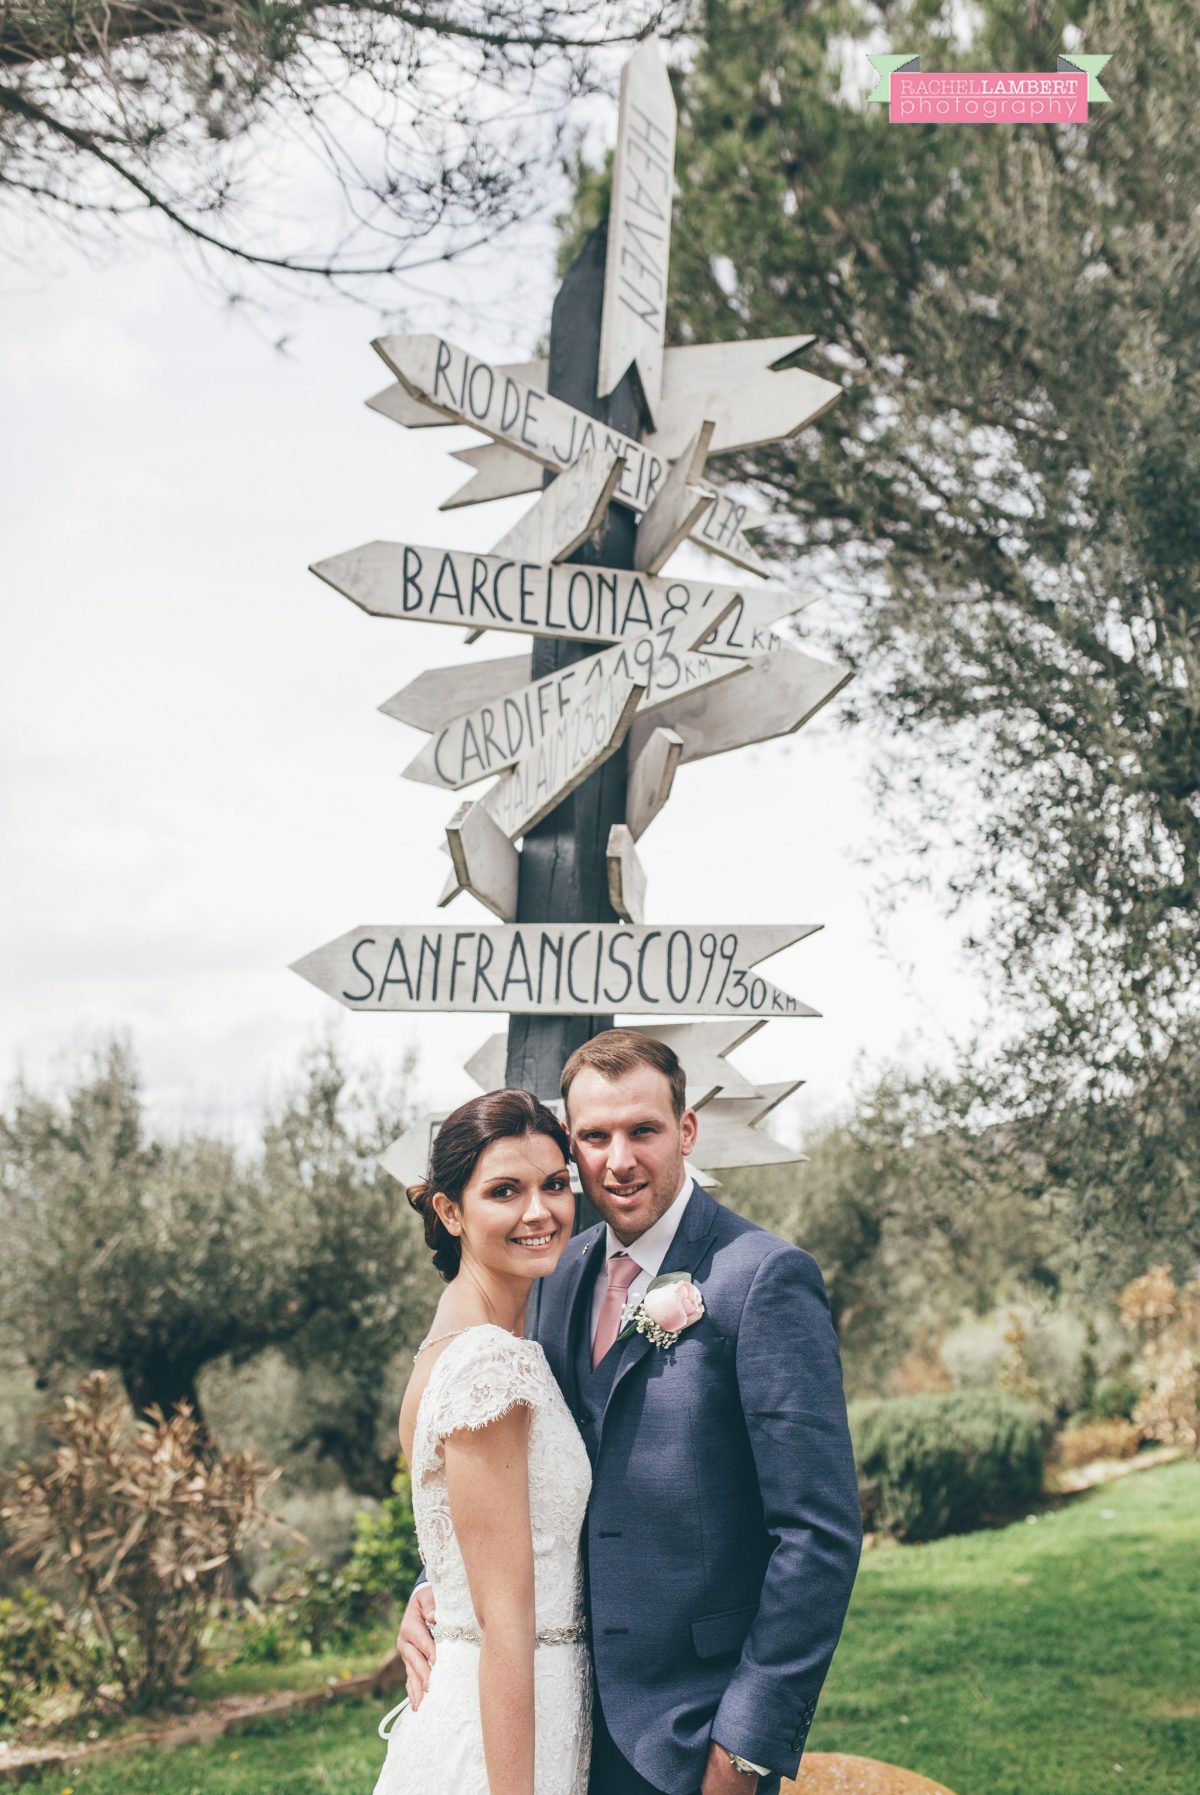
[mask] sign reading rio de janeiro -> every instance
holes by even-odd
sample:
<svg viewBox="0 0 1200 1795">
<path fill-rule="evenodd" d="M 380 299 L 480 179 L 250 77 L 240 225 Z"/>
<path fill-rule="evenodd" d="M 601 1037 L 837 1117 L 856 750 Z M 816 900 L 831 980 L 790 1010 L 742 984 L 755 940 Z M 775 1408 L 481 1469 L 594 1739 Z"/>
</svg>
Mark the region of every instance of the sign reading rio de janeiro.
<svg viewBox="0 0 1200 1795">
<path fill-rule="evenodd" d="M 891 123 L 1074 123 L 1087 122 L 1089 101 L 1106 104 L 1110 98 L 1097 78 L 1110 55 L 1059 56 L 1055 72 L 994 72 L 972 71 L 922 72 L 919 57 L 902 54 L 873 54 L 868 57 L 882 78 L 868 100 L 888 104 Z"/>
<path fill-rule="evenodd" d="M 412 397 L 456 422 L 468 424 L 560 474 L 597 446 L 622 458 L 624 466 L 614 497 L 640 515 L 648 510 L 668 474 L 668 463 L 658 454 L 563 401 L 436 336 L 422 333 L 376 338 L 374 346 Z M 715 487 L 713 501 L 695 527 L 694 538 L 700 546 L 750 571 L 765 574 L 765 565 L 742 529 L 750 526 L 748 505 Z"/>
</svg>

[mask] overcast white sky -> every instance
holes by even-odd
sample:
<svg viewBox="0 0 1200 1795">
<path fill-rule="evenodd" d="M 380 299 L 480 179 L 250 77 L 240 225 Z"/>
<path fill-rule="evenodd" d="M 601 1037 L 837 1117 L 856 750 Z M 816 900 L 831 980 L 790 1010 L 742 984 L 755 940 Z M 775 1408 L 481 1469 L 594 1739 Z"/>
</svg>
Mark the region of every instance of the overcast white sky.
<svg viewBox="0 0 1200 1795">
<path fill-rule="evenodd" d="M 517 650 L 510 636 L 467 648 L 459 630 L 370 619 L 306 571 L 308 562 L 379 536 L 488 549 L 527 500 L 440 514 L 436 507 L 464 475 L 448 451 L 473 439 L 464 431 L 406 433 L 362 405 L 389 377 L 371 349 L 372 314 L 335 301 L 300 312 L 286 354 L 195 285 L 165 248 L 144 247 L 101 270 L 63 256 L 53 277 L 8 273 L 0 291 L 5 649 L 0 667 L 2 910 L 0 917 L 0 1075 L 46 1076 L 58 1056 L 115 1027 L 131 1034 L 158 1118 L 246 1130 L 261 1101 L 294 1067 L 301 1043 L 344 1012 L 288 970 L 289 962 L 361 921 L 429 922 L 483 914 L 468 900 L 436 910 L 446 862 L 437 847 L 457 798 L 399 777 L 424 738 L 378 713 L 376 706 L 424 667 Z M 836 726 L 837 703 L 797 736 L 682 769 L 670 804 L 642 840 L 651 922 L 822 921 L 824 930 L 763 967 L 768 976 L 822 1011 L 821 1019 L 771 1022 L 737 1060 L 752 1076 L 808 1080 L 780 1120 L 785 1134 L 844 1099 L 856 1063 L 945 1056 L 949 1037 L 983 1017 L 983 994 L 958 954 L 959 927 L 927 904 L 909 904 L 881 946 L 858 852 L 876 827 L 866 789 L 867 746 Z M 348 1016 L 339 1024 L 350 1053 L 389 1059 L 418 1041 L 422 1092 L 434 1104 L 457 1102 L 474 1090 L 460 1066 L 491 1030 L 487 1017 Z M 514 297 L 453 332 L 481 353 L 532 352 L 549 319 L 549 248 L 517 264 L 510 253 L 446 278 L 481 304 L 501 281 Z M 446 305 L 432 299 L 412 315 L 412 328 L 447 328 Z"/>
</svg>

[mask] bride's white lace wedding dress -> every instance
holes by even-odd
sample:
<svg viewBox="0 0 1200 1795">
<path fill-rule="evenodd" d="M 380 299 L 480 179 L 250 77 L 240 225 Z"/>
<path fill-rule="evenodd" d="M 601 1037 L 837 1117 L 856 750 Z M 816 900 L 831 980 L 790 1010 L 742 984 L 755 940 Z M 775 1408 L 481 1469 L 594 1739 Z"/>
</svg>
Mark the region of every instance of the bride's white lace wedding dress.
<svg viewBox="0 0 1200 1795">
<path fill-rule="evenodd" d="M 388 1752 L 374 1795 L 488 1795 L 478 1685 L 480 1645 L 463 1562 L 454 1532 L 446 1488 L 443 1441 L 452 1431 L 480 1428 L 521 1402 L 530 1407 L 529 1472 L 538 1643 L 535 1653 L 535 1795 L 586 1795 L 591 1739 L 591 1672 L 583 1630 L 583 1584 L 579 1542 L 592 1477 L 587 1452 L 539 1345 L 482 1323 L 451 1339 L 432 1370 L 418 1409 L 411 1462 L 413 1501 L 419 1548 L 436 1601 L 436 1656 L 427 1693 L 417 1710 L 404 1706 L 387 1719 Z"/>
</svg>

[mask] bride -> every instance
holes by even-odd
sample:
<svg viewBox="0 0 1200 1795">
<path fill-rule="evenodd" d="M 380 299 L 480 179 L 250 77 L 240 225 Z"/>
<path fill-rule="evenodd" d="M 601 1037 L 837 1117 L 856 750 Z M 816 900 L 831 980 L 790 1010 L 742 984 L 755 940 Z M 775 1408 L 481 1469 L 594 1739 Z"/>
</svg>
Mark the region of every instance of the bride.
<svg viewBox="0 0 1200 1795">
<path fill-rule="evenodd" d="M 502 1090 L 474 1099 L 450 1115 L 434 1139 L 428 1179 L 407 1192 L 422 1218 L 435 1266 L 447 1283 L 428 1336 L 418 1351 L 401 1408 L 400 1439 L 410 1471 L 419 1548 L 436 1601 L 436 1656 L 427 1692 L 417 1707 L 404 1703 L 380 1725 L 389 1749 L 374 1795 L 586 1795 L 590 1751 L 591 1697 L 579 1541 L 591 1480 L 587 1453 L 539 1345 L 522 1337 L 531 1284 L 552 1272 L 571 1234 L 574 1212 L 564 1131 L 548 1109 L 523 1090 Z"/>
</svg>

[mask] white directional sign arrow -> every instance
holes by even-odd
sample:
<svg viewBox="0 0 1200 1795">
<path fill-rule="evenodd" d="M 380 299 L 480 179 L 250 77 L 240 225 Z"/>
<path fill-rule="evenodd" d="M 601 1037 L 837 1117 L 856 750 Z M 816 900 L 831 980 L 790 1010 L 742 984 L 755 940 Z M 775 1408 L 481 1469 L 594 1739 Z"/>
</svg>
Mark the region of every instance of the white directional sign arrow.
<svg viewBox="0 0 1200 1795">
<path fill-rule="evenodd" d="M 400 1136 L 378 1156 L 377 1163 L 405 1188 L 424 1180 L 428 1174 L 432 1143 L 440 1127 L 450 1112 L 446 1111 L 425 1112 L 413 1118 Z"/>
<path fill-rule="evenodd" d="M 695 1153 L 706 1168 L 717 1169 L 803 1162 L 805 1157 L 800 1151 L 762 1132 L 759 1124 L 765 1115 L 800 1086 L 801 1079 L 762 1085 L 760 1094 L 750 1097 L 719 1096 L 706 1106 Z"/>
<path fill-rule="evenodd" d="M 439 509 L 445 511 L 539 490 L 542 485 L 542 465 L 503 442 L 492 440 L 452 452 L 451 457 L 474 470 L 470 478 L 439 504 Z M 393 390 L 405 391 L 398 383 Z M 449 423 L 449 419 L 439 418 L 440 423 Z"/>
<path fill-rule="evenodd" d="M 753 970 L 757 963 L 811 934 L 818 925 L 670 926 L 548 923 L 476 927 L 369 924 L 353 929 L 295 962 L 292 969 L 349 1009 L 376 1012 L 458 1011 L 519 1014 L 590 1014 L 610 1012 L 771 1018 L 811 1016 L 818 1013 Z"/>
<path fill-rule="evenodd" d="M 671 459 L 681 454 L 701 419 L 712 420 L 714 428 L 708 453 L 715 456 L 792 438 L 841 399 L 842 387 L 795 365 L 795 358 L 816 339 L 809 335 L 693 346 L 667 350 L 662 398 L 655 430 L 643 437 L 655 451 Z"/>
<path fill-rule="evenodd" d="M 632 364 L 640 386 L 645 412 L 652 419 L 657 415 L 662 382 L 677 106 L 656 39 L 649 38 L 623 66 L 607 240 L 597 390 L 600 398 L 612 393 Z"/>
<path fill-rule="evenodd" d="M 538 500 L 492 548 L 492 556 L 540 564 L 564 561 L 597 530 L 624 474 L 625 458 L 593 444 L 572 466 L 544 489 Z"/>
<path fill-rule="evenodd" d="M 626 467 L 615 497 L 639 514 L 647 509 L 666 476 L 667 461 L 618 431 L 596 421 L 565 402 L 500 370 L 436 336 L 418 333 L 377 339 L 374 345 L 414 398 L 519 449 L 556 472 L 564 472 L 594 443 L 625 458 Z M 742 523 L 750 508 L 720 490 L 697 538 L 701 545 L 751 571 L 765 573 L 765 564 L 743 533 Z"/>
<path fill-rule="evenodd" d="M 612 824 L 606 848 L 606 863 L 609 900 L 616 914 L 625 921 L 639 923 L 644 920 L 646 876 L 630 831 L 625 824 Z"/>
<path fill-rule="evenodd" d="M 655 575 L 684 540 L 703 524 L 706 512 L 715 502 L 711 488 L 700 485 L 713 426 L 706 420 L 671 469 L 666 480 L 640 522 L 635 540 L 634 566 Z"/>
<path fill-rule="evenodd" d="M 571 709 L 606 684 L 631 679 L 643 687 L 639 708 L 649 711 L 669 702 L 682 691 L 695 690 L 743 674 L 750 663 L 696 652 L 688 644 L 708 631 L 703 613 L 699 625 L 694 618 L 614 645 L 496 699 L 492 699 L 445 721 L 405 770 L 405 777 L 455 790 L 499 772 L 537 750 L 551 732 L 565 725 Z"/>
<path fill-rule="evenodd" d="M 630 1032 L 663 1042 L 675 1051 L 687 1077 L 688 1104 L 696 1108 L 698 1098 L 718 1089 L 722 1096 L 755 1098 L 761 1100 L 763 1096 L 726 1057 L 765 1025 L 761 1018 L 731 1026 L 729 1021 L 630 1025 Z M 464 1064 L 464 1069 L 479 1087 L 486 1091 L 500 1088 L 505 1084 L 507 1029 L 491 1035 Z"/>
<path fill-rule="evenodd" d="M 750 660 L 747 671 L 727 687 L 679 697 L 633 727 L 630 754 L 637 757 L 649 743 L 656 728 L 671 729 L 683 739 L 682 761 L 690 761 L 794 732 L 804 724 L 852 678 L 852 669 L 811 657 L 786 646 L 772 654 Z"/>
<path fill-rule="evenodd" d="M 369 408 L 407 428 L 447 427 L 451 422 L 442 412 L 420 402 L 399 382 L 395 382 L 365 401 Z M 517 363 L 499 364 L 497 371 L 537 386 L 544 386 L 548 375 L 548 364 L 545 358 Z"/>
<path fill-rule="evenodd" d="M 627 783 L 626 824 L 634 841 L 638 841 L 669 799 L 675 774 L 682 757 L 683 739 L 676 731 L 660 726 L 652 729 L 647 738 L 636 747 L 631 743 L 630 766 Z"/>
<path fill-rule="evenodd" d="M 797 357 L 816 340 L 809 334 L 747 341 L 670 347 L 665 352 L 662 391 L 654 431 L 644 432 L 642 440 L 659 455 L 671 461 L 681 454 L 703 417 L 715 423 L 710 455 L 730 453 L 790 438 L 823 415 L 841 397 L 841 387 L 797 365 Z M 525 454 L 494 441 L 454 452 L 453 458 L 474 469 L 474 478 L 441 504 L 444 509 L 535 490 L 541 479 Z M 411 427 L 446 426 L 453 420 L 416 401 L 398 381 L 367 402 L 373 409 Z M 548 368 L 545 361 L 500 365 L 497 370 L 540 388 L 547 386 Z"/>
<path fill-rule="evenodd" d="M 385 715 L 430 734 L 441 727 L 447 716 L 452 716 L 464 708 L 493 703 L 530 682 L 531 658 L 526 654 L 485 660 L 467 661 L 446 667 L 427 669 L 378 707 Z"/>
<path fill-rule="evenodd" d="M 446 835 L 453 871 L 439 900 L 439 907 L 444 907 L 463 891 L 473 896 L 502 921 L 512 921 L 516 917 L 519 873 L 519 852 L 481 804 L 468 802 L 460 806 L 447 826 Z"/>
<path fill-rule="evenodd" d="M 697 1157 L 708 1171 L 806 1163 L 807 1156 L 798 1149 L 781 1142 L 758 1129 L 732 1123 L 725 1118 L 710 1124 L 710 1119 L 721 1098 L 716 1098 L 704 1107 L 700 1136 L 695 1151 Z"/>
<path fill-rule="evenodd" d="M 477 802 L 512 842 L 533 828 L 615 752 L 624 739 L 645 687 L 645 672 L 635 668 L 604 679 L 583 690 L 562 717 Z"/>
<path fill-rule="evenodd" d="M 373 616 L 590 642 L 610 642 L 643 634 L 707 609 L 711 617 L 724 618 L 713 639 L 700 643 L 709 652 L 740 656 L 762 654 L 782 645 L 772 625 L 808 606 L 816 596 L 774 586 L 759 588 L 718 583 L 695 577 L 662 578 L 641 572 L 562 562 L 542 566 L 532 561 L 418 545 L 375 541 L 313 563 L 310 570 Z"/>
<path fill-rule="evenodd" d="M 720 1096 L 754 1098 L 759 1095 L 758 1088 L 730 1062 L 727 1056 L 766 1025 L 760 1019 L 730 1027 L 729 1022 L 699 1022 L 636 1026 L 636 1031 L 661 1041 L 673 1049 L 687 1073 L 689 1088 L 720 1088 Z"/>
</svg>

